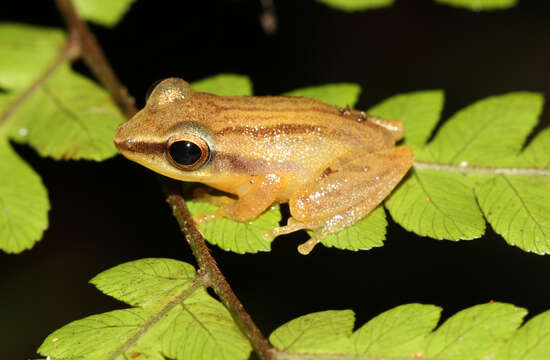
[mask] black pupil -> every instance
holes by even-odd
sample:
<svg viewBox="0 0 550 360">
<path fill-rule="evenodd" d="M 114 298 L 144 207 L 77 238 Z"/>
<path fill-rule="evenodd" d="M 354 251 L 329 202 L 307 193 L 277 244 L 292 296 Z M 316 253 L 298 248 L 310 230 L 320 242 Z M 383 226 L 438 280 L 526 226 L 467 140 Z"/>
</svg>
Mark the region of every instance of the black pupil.
<svg viewBox="0 0 550 360">
<path fill-rule="evenodd" d="M 202 153 L 200 148 L 195 144 L 191 142 L 187 141 L 177 141 L 170 145 L 169 151 L 172 158 L 176 163 L 183 165 L 192 165 L 197 162 L 200 158 Z"/>
</svg>

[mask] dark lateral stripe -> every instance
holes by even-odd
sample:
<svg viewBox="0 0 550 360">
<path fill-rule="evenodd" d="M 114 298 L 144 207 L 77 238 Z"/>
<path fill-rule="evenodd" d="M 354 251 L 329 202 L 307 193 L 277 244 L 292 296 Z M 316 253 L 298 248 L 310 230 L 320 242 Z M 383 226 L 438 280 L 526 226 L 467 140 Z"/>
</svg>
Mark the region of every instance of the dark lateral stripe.
<svg viewBox="0 0 550 360">
<path fill-rule="evenodd" d="M 164 142 L 154 142 L 138 141 L 134 142 L 124 141 L 115 144 L 121 151 L 142 153 L 147 154 L 155 153 L 156 154 L 162 153 L 165 151 L 166 143 Z"/>
<path fill-rule="evenodd" d="M 324 129 L 324 126 L 320 126 L 303 124 L 278 124 L 273 126 L 258 128 L 251 126 L 229 126 L 215 132 L 215 135 L 222 136 L 220 135 L 235 134 L 253 133 L 256 135 L 261 137 L 271 135 L 276 135 L 281 132 L 283 132 L 286 134 L 302 134 L 310 132 L 315 132 L 319 128 Z"/>
<path fill-rule="evenodd" d="M 242 174 L 256 175 L 280 171 L 292 171 L 296 173 L 301 170 L 294 161 L 289 161 L 282 163 L 267 162 L 266 160 L 254 158 L 247 156 L 221 152 L 216 152 L 212 154 L 212 158 L 209 167 L 214 172 L 218 172 L 231 171 L 235 173 Z"/>
<path fill-rule="evenodd" d="M 211 165 L 214 171 L 218 171 L 218 172 L 230 170 L 239 173 L 250 173 L 252 176 L 256 169 L 262 173 L 261 169 L 267 168 L 264 161 L 240 155 L 226 153 L 220 152 L 214 152 L 212 155 Z"/>
</svg>

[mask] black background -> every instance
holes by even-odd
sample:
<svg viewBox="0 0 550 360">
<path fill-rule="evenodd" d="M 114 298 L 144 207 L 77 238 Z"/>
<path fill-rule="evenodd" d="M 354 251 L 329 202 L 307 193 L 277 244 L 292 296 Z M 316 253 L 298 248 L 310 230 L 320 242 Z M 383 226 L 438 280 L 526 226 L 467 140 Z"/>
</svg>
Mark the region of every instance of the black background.
<svg viewBox="0 0 550 360">
<path fill-rule="evenodd" d="M 279 26 L 277 36 L 267 36 L 259 25 L 260 3 L 250 0 L 157 2 L 138 0 L 114 30 L 91 25 L 114 68 L 141 106 L 148 87 L 158 79 L 176 75 L 191 81 L 225 71 L 250 75 L 256 94 L 276 94 L 300 87 L 335 82 L 357 82 L 364 88 L 357 108 L 366 108 L 394 94 L 425 89 L 444 89 L 447 97 L 444 118 L 476 100 L 492 95 L 517 90 L 538 91 L 550 95 L 550 4 L 546 1 L 522 1 L 519 7 L 505 11 L 478 13 L 437 5 L 427 0 L 401 0 L 392 8 L 350 14 L 332 10 L 312 0 L 276 1 Z M 530 316 L 550 308 L 547 274 L 550 270 L 550 257 L 531 254 L 509 246 L 489 228 L 482 239 L 454 243 L 421 238 L 390 222 L 385 247 L 357 253 L 319 247 L 309 256 L 300 256 L 295 249 L 304 236 L 277 238 L 270 253 L 239 255 L 212 248 L 220 266 L 243 303 L 265 335 L 292 318 L 311 312 L 332 309 L 354 309 L 359 325 L 384 310 L 409 302 L 431 303 L 444 307 L 443 318 L 469 306 L 491 300 L 509 302 L 529 309 Z M 102 294 L 86 282 L 99 272 L 126 261 L 148 257 L 168 257 L 194 263 L 191 253 L 166 205 L 155 174 L 118 156 L 103 162 L 60 162 L 41 158 L 29 147 L 16 146 L 17 151 L 41 174 L 51 197 L 50 226 L 42 240 L 32 249 L 19 255 L 0 254 L 0 354 L 2 358 L 29 359 L 47 334 L 69 322 L 89 315 L 124 307 L 121 303 Z M 0 10 L 0 20 L 51 26 L 64 26 L 52 1 L 20 1 Z M 538 131 L 550 122 L 549 112 L 545 109 Z M 76 70 L 89 74 L 83 64 L 75 63 Z"/>
</svg>

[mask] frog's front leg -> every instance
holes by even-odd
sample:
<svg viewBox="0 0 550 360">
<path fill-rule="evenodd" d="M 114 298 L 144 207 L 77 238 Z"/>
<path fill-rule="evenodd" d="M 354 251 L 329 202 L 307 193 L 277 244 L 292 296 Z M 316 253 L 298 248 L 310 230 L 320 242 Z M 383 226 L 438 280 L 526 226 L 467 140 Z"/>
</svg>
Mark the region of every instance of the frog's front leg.
<svg viewBox="0 0 550 360">
<path fill-rule="evenodd" d="M 213 220 L 220 217 L 226 217 L 233 220 L 243 222 L 255 219 L 271 205 L 279 199 L 286 185 L 286 179 L 281 176 L 273 174 L 262 174 L 250 178 L 249 185 L 245 189 L 242 194 L 239 194 L 237 200 L 226 196 L 214 196 L 202 191 L 194 194 L 200 199 L 221 207 L 215 213 L 203 215 L 198 215 L 195 219 L 199 222 L 205 222 Z"/>
<path fill-rule="evenodd" d="M 307 254 L 327 235 L 353 224 L 368 214 L 385 199 L 411 167 L 414 158 L 412 150 L 407 145 L 383 150 L 373 153 L 366 153 L 361 149 L 350 152 L 336 159 L 326 167 L 318 177 L 305 184 L 300 190 L 293 194 L 289 201 L 290 212 L 292 216 L 287 225 L 273 230 L 272 236 L 293 232 L 302 229 L 311 229 L 316 231 L 311 239 L 299 246 L 298 251 L 303 254 Z"/>
</svg>

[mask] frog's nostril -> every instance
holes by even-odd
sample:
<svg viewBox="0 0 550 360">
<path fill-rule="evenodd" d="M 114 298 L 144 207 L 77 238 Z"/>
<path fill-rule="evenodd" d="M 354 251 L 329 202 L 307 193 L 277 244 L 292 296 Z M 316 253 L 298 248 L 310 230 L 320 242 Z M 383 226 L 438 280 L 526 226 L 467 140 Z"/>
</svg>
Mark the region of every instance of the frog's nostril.
<svg viewBox="0 0 550 360">
<path fill-rule="evenodd" d="M 124 124 L 120 126 L 119 126 L 114 136 L 114 143 L 117 148 L 122 152 L 123 151 L 132 151 L 131 147 L 135 140 L 128 137 L 127 131 L 125 131 L 125 127 Z"/>
<path fill-rule="evenodd" d="M 136 139 L 126 139 L 119 141 L 115 140 L 115 146 L 122 152 L 135 152 L 136 150 Z"/>
</svg>

